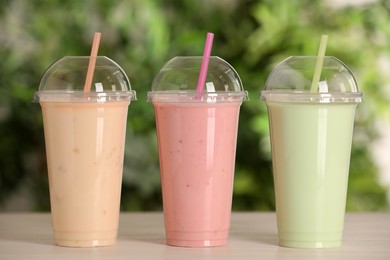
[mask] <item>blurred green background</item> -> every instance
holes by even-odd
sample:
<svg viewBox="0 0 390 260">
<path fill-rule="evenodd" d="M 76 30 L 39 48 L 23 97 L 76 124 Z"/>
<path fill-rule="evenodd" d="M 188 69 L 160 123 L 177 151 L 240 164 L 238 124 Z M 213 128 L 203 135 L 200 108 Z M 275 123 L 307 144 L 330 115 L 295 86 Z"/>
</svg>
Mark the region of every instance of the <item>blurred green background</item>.
<svg viewBox="0 0 390 260">
<path fill-rule="evenodd" d="M 321 34 L 329 34 L 327 55 L 336 56 L 351 67 L 365 96 L 365 100 L 357 108 L 351 162 L 347 209 L 351 211 L 365 211 L 388 210 L 389 205 L 386 199 L 387 187 L 379 181 L 380 171 L 370 148 L 372 143 L 378 140 L 377 121 L 389 122 L 390 52 L 390 1 L 362 0 L 358 1 L 336 0 L 242 0 L 137 0 L 129 1 L 107 0 L 51 0 L 29 1 L 19 0 L 1 1 L 0 8 L 0 210 L 25 210 L 46 211 L 50 210 L 43 130 L 40 106 L 31 102 L 33 93 L 37 90 L 41 75 L 52 62 L 66 55 L 89 55 L 94 31 L 102 31 L 99 54 L 107 56 L 119 63 L 129 76 L 133 89 L 137 91 L 138 101 L 132 103 L 129 110 L 121 206 L 122 210 L 162 210 L 158 157 L 153 106 L 146 102 L 146 94 L 150 87 L 153 79 L 165 62 L 175 56 L 186 55 L 202 55 L 206 31 L 215 33 L 212 55 L 220 56 L 231 64 L 239 73 L 246 89 L 250 94 L 250 100 L 243 104 L 240 116 L 233 204 L 233 210 L 274 210 L 274 196 L 266 104 L 258 101 L 258 96 L 271 69 L 281 60 L 291 55 L 316 55 Z M 360 3 L 351 6 L 348 2 Z M 390 146 L 385 149 L 390 155 Z"/>
</svg>

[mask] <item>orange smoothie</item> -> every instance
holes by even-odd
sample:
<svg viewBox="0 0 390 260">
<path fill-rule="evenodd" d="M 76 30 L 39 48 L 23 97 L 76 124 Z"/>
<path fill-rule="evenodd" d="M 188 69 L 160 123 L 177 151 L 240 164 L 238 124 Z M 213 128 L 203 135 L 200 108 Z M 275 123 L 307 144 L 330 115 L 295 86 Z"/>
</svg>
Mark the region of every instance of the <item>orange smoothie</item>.
<svg viewBox="0 0 390 260">
<path fill-rule="evenodd" d="M 91 246 L 102 246 L 114 244 L 117 236 L 124 152 L 126 122 L 129 101 L 99 102 L 86 103 L 80 102 L 41 102 L 43 116 L 50 189 L 51 209 L 55 241 L 57 245 L 78 247 Z"/>
<path fill-rule="evenodd" d="M 237 131 L 241 101 L 236 102 L 219 102 L 215 103 L 199 102 L 189 103 L 153 102 L 156 118 L 160 165 L 167 244 L 177 246 L 200 247 L 225 245 L 227 242 L 230 224 L 230 220 L 234 173 Z"/>
</svg>

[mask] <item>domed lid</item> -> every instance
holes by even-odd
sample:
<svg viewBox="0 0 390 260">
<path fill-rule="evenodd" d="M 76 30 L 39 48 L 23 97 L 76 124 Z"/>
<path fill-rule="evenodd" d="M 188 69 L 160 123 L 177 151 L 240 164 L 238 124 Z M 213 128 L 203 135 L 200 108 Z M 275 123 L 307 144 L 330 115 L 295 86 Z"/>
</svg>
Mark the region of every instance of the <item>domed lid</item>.
<svg viewBox="0 0 390 260">
<path fill-rule="evenodd" d="M 359 90 L 355 79 L 349 68 L 337 58 L 328 56 L 323 57 L 323 66 L 318 86 L 314 86 L 314 92 L 311 85 L 313 78 L 316 61 L 318 57 L 314 56 L 292 56 L 283 61 L 275 67 L 269 76 L 265 85 L 265 89 L 261 92 L 260 99 L 265 101 L 290 102 L 318 102 L 322 103 L 339 102 L 362 102 L 363 95 Z"/>
<path fill-rule="evenodd" d="M 247 93 L 243 88 L 242 83 L 237 73 L 232 66 L 222 59 L 215 56 L 210 57 L 205 85 L 203 95 L 197 95 L 196 91 L 202 60 L 201 56 L 180 56 L 172 59 L 166 63 L 154 79 L 151 90 L 148 94 L 148 101 L 156 102 L 191 102 L 242 101 L 247 99 Z"/>
<path fill-rule="evenodd" d="M 55 62 L 47 69 L 42 77 L 38 91 L 34 94 L 33 101 L 38 102 L 46 101 L 47 102 L 98 102 L 115 101 L 132 100 L 136 99 L 136 93 L 131 88 L 129 80 L 125 73 L 120 66 L 110 59 L 104 56 L 97 56 L 96 63 L 90 93 L 84 93 L 84 88 L 90 56 L 66 56 Z"/>
</svg>

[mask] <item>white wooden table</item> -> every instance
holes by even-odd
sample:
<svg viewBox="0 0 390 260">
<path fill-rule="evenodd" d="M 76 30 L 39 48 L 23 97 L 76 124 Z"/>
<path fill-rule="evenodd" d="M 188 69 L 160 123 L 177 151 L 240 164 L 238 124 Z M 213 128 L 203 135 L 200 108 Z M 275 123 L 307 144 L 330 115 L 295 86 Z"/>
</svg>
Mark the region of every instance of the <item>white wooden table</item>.
<svg viewBox="0 0 390 260">
<path fill-rule="evenodd" d="M 242 260 L 251 259 L 301 259 L 328 259 L 332 260 L 345 259 L 365 259 L 372 260 L 377 259 L 390 260 L 390 213 L 350 213 L 346 215 L 345 222 L 343 245 L 336 249 L 291 249 L 278 246 L 275 213 L 254 212 L 250 213 L 233 213 L 228 246 L 209 248 L 183 248 L 167 246 L 165 240 L 163 217 L 162 213 L 122 213 L 120 217 L 120 226 L 117 244 L 109 247 L 93 248 L 66 248 L 53 245 L 51 221 L 49 213 L 0 213 L 0 260 L 17 259 L 41 260 L 50 259 L 60 260 L 67 259 L 179 259 L 187 260 L 194 259 L 238 259 Z"/>
</svg>

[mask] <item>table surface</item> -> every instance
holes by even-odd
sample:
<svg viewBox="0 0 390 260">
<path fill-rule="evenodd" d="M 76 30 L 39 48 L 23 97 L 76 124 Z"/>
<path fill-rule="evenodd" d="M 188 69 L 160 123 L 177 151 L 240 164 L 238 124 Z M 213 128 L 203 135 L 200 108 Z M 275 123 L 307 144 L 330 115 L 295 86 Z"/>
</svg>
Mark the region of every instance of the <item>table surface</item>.
<svg viewBox="0 0 390 260">
<path fill-rule="evenodd" d="M 66 248 L 53 245 L 50 213 L 0 213 L 0 260 L 16 259 L 20 260 L 25 259 L 115 259 L 183 259 L 187 260 L 194 259 L 291 259 L 355 259 L 390 259 L 390 213 L 346 213 L 343 243 L 340 248 L 332 249 L 296 249 L 280 247 L 278 244 L 275 213 L 254 212 L 246 213 L 240 213 L 234 212 L 232 215 L 229 242 L 227 246 L 208 248 L 184 248 L 168 246 L 165 243 L 165 236 L 162 212 L 154 213 L 121 213 L 118 240 L 114 246 L 95 248 Z"/>
</svg>

